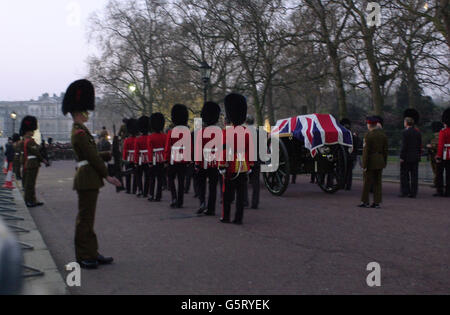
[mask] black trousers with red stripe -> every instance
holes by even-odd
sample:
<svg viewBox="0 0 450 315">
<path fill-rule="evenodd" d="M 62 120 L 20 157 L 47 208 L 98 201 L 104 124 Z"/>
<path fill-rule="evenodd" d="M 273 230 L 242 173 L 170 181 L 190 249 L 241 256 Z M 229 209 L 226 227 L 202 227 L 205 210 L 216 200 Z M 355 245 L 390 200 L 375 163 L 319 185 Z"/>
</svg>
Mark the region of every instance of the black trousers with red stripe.
<svg viewBox="0 0 450 315">
<path fill-rule="evenodd" d="M 150 191 L 149 193 L 150 197 L 154 197 L 157 200 L 161 200 L 162 196 L 162 187 L 164 179 L 165 174 L 164 165 L 160 163 L 157 164 L 152 166 L 150 166 Z M 156 197 L 155 194 L 155 184 L 157 180 L 156 189 Z"/>
<path fill-rule="evenodd" d="M 233 200 L 234 194 L 236 194 L 236 211 L 234 221 L 239 222 L 243 222 L 244 210 L 244 205 L 245 193 L 248 180 L 247 174 L 242 173 L 235 177 L 235 175 L 231 176 L 231 179 L 226 179 L 223 187 L 224 191 L 224 197 L 222 216 L 222 220 L 230 220 L 231 204 Z"/>
</svg>

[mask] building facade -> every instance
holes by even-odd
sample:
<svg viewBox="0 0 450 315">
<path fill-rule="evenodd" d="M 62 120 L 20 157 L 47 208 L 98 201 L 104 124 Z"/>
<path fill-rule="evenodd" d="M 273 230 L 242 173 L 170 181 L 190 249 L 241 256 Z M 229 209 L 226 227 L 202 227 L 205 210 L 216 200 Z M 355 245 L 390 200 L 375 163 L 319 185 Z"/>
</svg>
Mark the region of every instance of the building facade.
<svg viewBox="0 0 450 315">
<path fill-rule="evenodd" d="M 72 123 L 70 115 L 66 117 L 62 114 L 61 109 L 63 95 L 59 96 L 55 95 L 51 97 L 47 94 L 43 94 L 38 100 L 6 102 L 0 102 L 0 137 L 10 137 L 15 132 L 19 134 L 20 124 L 24 116 L 31 115 L 37 117 L 42 139 L 52 138 L 56 142 L 70 142 Z M 95 112 L 86 126 L 92 131 L 95 124 Z M 11 117 L 12 112 L 17 115 L 15 122 Z"/>
</svg>

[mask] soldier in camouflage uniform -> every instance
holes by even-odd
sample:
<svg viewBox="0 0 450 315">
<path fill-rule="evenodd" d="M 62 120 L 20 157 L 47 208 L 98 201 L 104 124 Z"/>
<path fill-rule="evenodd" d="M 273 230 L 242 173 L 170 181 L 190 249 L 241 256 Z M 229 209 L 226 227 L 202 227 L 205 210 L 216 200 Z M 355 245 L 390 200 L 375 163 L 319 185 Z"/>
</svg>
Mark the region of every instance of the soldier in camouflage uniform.
<svg viewBox="0 0 450 315">
<path fill-rule="evenodd" d="M 113 258 L 100 255 L 98 251 L 98 244 L 96 235 L 94 231 L 94 226 L 96 207 L 100 188 L 104 186 L 103 179 L 118 187 L 122 186 L 116 178 L 108 176 L 107 169 L 103 160 L 99 154 L 93 137 L 85 125 L 89 118 L 89 112 L 95 109 L 95 92 L 92 83 L 86 80 L 79 80 L 70 85 L 64 97 L 62 110 L 64 115 L 70 113 L 74 121 L 71 139 L 72 145 L 78 162 L 78 166 L 74 181 L 74 190 L 76 190 L 78 195 L 78 206 L 79 210 L 76 222 L 75 245 L 76 259 L 82 268 L 91 269 L 96 269 L 99 264 L 109 264 L 113 262 Z"/>
<path fill-rule="evenodd" d="M 367 117 L 367 126 L 369 130 L 364 139 L 364 143 L 362 161 L 362 167 L 364 171 L 363 178 L 364 183 L 360 207 L 367 208 L 371 207 L 374 208 L 380 208 L 380 204 L 382 201 L 382 170 L 387 166 L 388 148 L 388 140 L 386 135 L 383 130 L 376 125 L 380 122 L 376 117 Z M 369 207 L 369 195 L 371 186 L 373 185 L 374 197 L 374 203 Z"/>
<path fill-rule="evenodd" d="M 42 206 L 44 203 L 36 201 L 35 187 L 40 165 L 43 161 L 48 166 L 48 162 L 40 155 L 40 148 L 33 138 L 34 133 L 37 128 L 37 119 L 32 116 L 27 116 L 22 120 L 21 127 L 21 132 L 24 137 L 23 151 L 24 161 L 23 169 L 24 171 L 24 197 L 27 207 L 32 208 Z"/>
</svg>

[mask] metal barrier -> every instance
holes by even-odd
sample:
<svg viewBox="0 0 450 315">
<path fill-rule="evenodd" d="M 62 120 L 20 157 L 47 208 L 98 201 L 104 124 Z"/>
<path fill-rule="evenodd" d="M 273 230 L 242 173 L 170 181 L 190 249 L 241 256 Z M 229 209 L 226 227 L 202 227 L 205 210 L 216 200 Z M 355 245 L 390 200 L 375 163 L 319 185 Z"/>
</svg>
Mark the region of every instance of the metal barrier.
<svg viewBox="0 0 450 315">
<path fill-rule="evenodd" d="M 19 245 L 13 236 L 8 230 L 0 217 L 0 295 L 13 294 L 19 294 L 22 286 L 22 265 L 23 259 L 21 250 Z"/>
</svg>

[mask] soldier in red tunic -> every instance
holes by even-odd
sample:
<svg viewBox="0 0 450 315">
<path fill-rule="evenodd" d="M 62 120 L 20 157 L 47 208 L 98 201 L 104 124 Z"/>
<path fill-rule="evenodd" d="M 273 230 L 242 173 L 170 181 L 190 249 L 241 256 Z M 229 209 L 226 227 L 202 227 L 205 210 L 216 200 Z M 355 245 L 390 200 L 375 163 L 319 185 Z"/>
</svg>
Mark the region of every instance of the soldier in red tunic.
<svg viewBox="0 0 450 315">
<path fill-rule="evenodd" d="M 200 161 L 195 161 L 195 166 L 197 174 L 198 188 L 200 204 L 197 214 L 203 214 L 214 217 L 217 194 L 217 186 L 219 178 L 218 166 L 216 154 L 220 151 L 218 147 L 205 147 L 214 137 L 210 138 L 207 134 L 204 134 L 205 128 L 198 131 L 196 138 L 196 144 L 195 149 Z M 201 117 L 205 126 L 207 127 L 216 125 L 219 119 L 221 111 L 220 106 L 213 102 L 207 102 L 202 109 Z M 208 189 L 209 193 L 208 202 L 206 205 L 206 184 L 207 178 L 209 183 Z M 222 131 L 219 136 L 222 137 Z"/>
<path fill-rule="evenodd" d="M 191 155 L 188 151 L 191 147 L 191 137 L 189 129 L 187 126 L 189 116 L 187 107 L 181 104 L 177 104 L 173 106 L 171 114 L 172 121 L 174 128 L 168 131 L 164 154 L 165 160 L 169 163 L 168 170 L 168 183 L 172 198 L 172 201 L 170 205 L 173 208 L 183 208 L 184 198 L 184 188 L 186 171 L 188 166 L 191 162 Z M 187 140 L 189 139 L 189 148 L 179 144 L 179 141 Z M 175 178 L 178 178 L 178 190 L 175 186 Z M 186 135 L 188 139 L 184 139 Z M 179 135 L 175 135 L 176 132 Z"/>
<path fill-rule="evenodd" d="M 135 159 L 135 163 L 137 166 L 137 180 L 138 192 L 137 196 L 147 198 L 149 189 L 149 184 L 150 174 L 149 169 L 150 157 L 148 151 L 148 143 L 149 121 L 149 117 L 143 116 L 138 119 L 138 127 L 141 134 L 136 141 Z"/>
<path fill-rule="evenodd" d="M 223 141 L 224 147 L 219 164 L 219 168 L 224 180 L 223 187 L 223 208 L 221 222 L 226 223 L 230 223 L 230 219 L 231 203 L 236 192 L 236 211 L 233 224 L 243 224 L 244 201 L 244 196 L 248 179 L 247 175 L 250 171 L 256 158 L 255 153 L 250 151 L 253 149 L 251 134 L 246 127 L 241 126 L 246 121 L 247 113 L 247 103 L 244 96 L 237 94 L 230 94 L 225 99 L 225 105 L 226 115 L 232 126 L 229 126 L 223 130 Z M 243 147 L 238 144 L 241 142 L 245 143 Z M 243 137 L 245 137 L 243 142 L 238 140 Z"/>
<path fill-rule="evenodd" d="M 450 108 L 447 108 L 444 112 L 442 117 L 442 121 L 444 124 L 444 129 L 440 130 L 439 139 L 436 157 L 437 171 L 437 193 L 433 196 L 443 196 L 450 197 Z M 445 191 L 444 188 L 444 171 L 445 173 Z"/>
<path fill-rule="evenodd" d="M 163 114 L 159 113 L 155 113 L 150 116 L 151 135 L 148 136 L 148 144 L 149 156 L 151 157 L 150 166 L 150 186 L 149 201 L 154 201 L 158 202 L 161 201 L 162 195 L 162 186 L 164 178 L 164 164 L 165 160 L 164 156 L 164 152 L 166 140 L 167 135 L 163 132 L 165 124 L 165 119 Z M 155 183 L 157 179 L 156 197 L 155 194 Z"/>
<path fill-rule="evenodd" d="M 131 170 L 131 169 L 135 168 L 135 157 L 136 143 L 138 131 L 138 123 L 136 119 L 128 119 L 126 125 L 127 131 L 129 135 L 124 141 L 123 148 L 123 160 L 127 170 Z M 131 192 L 136 195 L 137 187 L 136 174 L 126 174 L 126 193 L 131 195 Z"/>
</svg>

